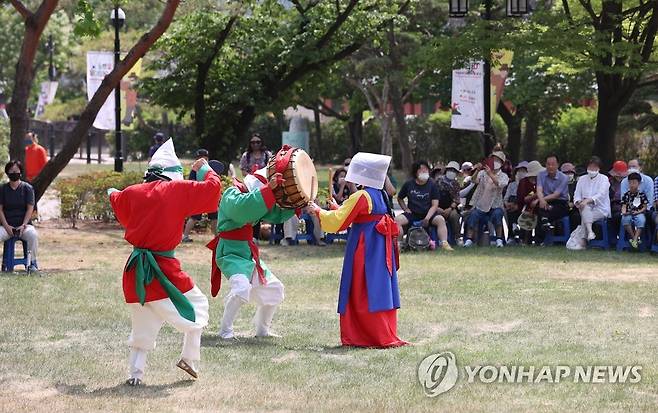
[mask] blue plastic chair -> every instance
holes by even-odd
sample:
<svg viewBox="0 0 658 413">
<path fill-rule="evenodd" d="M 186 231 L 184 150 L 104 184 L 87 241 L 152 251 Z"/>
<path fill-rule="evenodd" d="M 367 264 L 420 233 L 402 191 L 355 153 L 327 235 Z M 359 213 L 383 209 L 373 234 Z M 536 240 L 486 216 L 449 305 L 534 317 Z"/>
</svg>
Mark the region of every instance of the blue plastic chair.
<svg viewBox="0 0 658 413">
<path fill-rule="evenodd" d="M 27 242 L 23 240 L 16 237 L 13 237 L 4 242 L 3 252 L 2 271 L 5 272 L 13 272 L 15 265 L 24 265 L 26 270 L 29 271 L 29 262 Z M 15 245 L 17 241 L 21 241 L 23 248 L 23 258 L 15 258 Z"/>
<path fill-rule="evenodd" d="M 593 227 L 599 225 L 601 228 L 602 239 L 598 239 L 592 240 L 588 242 L 588 247 L 593 248 L 600 248 L 606 250 L 610 247 L 609 239 L 608 226 L 608 219 L 607 218 L 600 220 L 593 223 Z"/>
<path fill-rule="evenodd" d="M 620 225 L 620 231 L 618 236 L 618 240 L 616 244 L 616 250 L 619 252 L 626 250 L 631 250 L 632 248 L 629 241 L 625 230 L 623 225 Z M 645 227 L 642 232 L 641 239 L 642 241 L 640 245 L 639 251 L 644 252 L 648 250 L 652 240 L 649 239 L 649 232 L 647 231 L 647 227 Z M 651 247 L 653 251 L 653 244 Z"/>
<path fill-rule="evenodd" d="M 349 229 L 350 231 L 349 227 L 346 232 L 340 233 L 329 233 L 325 234 L 325 242 L 328 244 L 332 244 L 334 241 L 339 240 L 344 240 L 346 241 L 349 235 Z"/>
<path fill-rule="evenodd" d="M 559 223 L 559 227 L 561 227 L 561 233 L 556 234 L 557 228 L 553 231 L 549 231 L 546 235 L 544 242 L 544 245 L 549 246 L 553 245 L 557 243 L 562 243 L 566 244 L 570 236 L 570 223 L 569 216 L 566 216 L 561 219 Z"/>
</svg>

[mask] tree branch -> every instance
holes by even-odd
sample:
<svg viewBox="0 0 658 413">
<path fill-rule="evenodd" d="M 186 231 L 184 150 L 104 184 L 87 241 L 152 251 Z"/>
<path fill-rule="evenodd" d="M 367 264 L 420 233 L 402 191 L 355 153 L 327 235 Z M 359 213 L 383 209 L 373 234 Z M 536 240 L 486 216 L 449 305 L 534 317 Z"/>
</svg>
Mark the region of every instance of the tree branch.
<svg viewBox="0 0 658 413">
<path fill-rule="evenodd" d="M 23 18 L 26 21 L 33 17 L 33 13 L 19 0 L 9 0 L 12 5 L 16 10 Z"/>
<path fill-rule="evenodd" d="M 359 0 L 351 0 L 345 9 L 339 14 L 334 22 L 316 44 L 316 49 L 319 50 L 323 48 L 327 44 L 348 18 L 358 3 Z"/>
<path fill-rule="evenodd" d="M 579 0 L 579 2 L 588 14 L 592 20 L 592 23 L 594 27 L 598 29 L 600 25 L 599 20 L 600 22 L 600 17 L 596 15 L 595 11 L 593 9 L 591 2 L 591 0 Z"/>
<path fill-rule="evenodd" d="M 419 81 L 426 72 L 426 71 L 427 70 L 423 69 L 411 80 L 407 91 L 403 94 L 402 98 L 402 102 L 406 102 L 410 97 L 413 92 L 417 86 Z"/>
<path fill-rule="evenodd" d="M 41 197 L 47 188 L 75 154 L 93 123 L 100 108 L 122 79 L 137 62 L 163 34 L 170 25 L 181 0 L 167 0 L 165 7 L 160 18 L 153 28 L 142 36 L 126 55 L 103 80 L 100 86 L 83 111 L 78 122 L 70 134 L 61 151 L 45 165 L 42 171 L 33 182 L 37 200 Z"/>
</svg>

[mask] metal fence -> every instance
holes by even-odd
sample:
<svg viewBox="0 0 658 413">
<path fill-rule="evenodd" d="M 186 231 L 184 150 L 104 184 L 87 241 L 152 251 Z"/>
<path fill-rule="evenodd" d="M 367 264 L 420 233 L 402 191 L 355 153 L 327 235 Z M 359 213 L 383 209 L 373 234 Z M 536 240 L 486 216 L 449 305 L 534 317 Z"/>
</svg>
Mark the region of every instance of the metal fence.
<svg viewBox="0 0 658 413">
<path fill-rule="evenodd" d="M 74 121 L 52 122 L 47 122 L 36 120 L 30 120 L 30 130 L 34 131 L 38 136 L 41 145 L 47 148 L 51 158 L 55 157 L 62 149 L 64 145 L 69 138 L 71 132 L 77 123 Z M 80 159 L 86 159 L 86 163 L 92 163 L 92 159 L 98 163 L 102 163 L 104 155 L 109 157 L 110 147 L 106 138 L 107 131 L 97 129 L 92 127 L 87 136 L 80 146 L 78 157 Z"/>
</svg>

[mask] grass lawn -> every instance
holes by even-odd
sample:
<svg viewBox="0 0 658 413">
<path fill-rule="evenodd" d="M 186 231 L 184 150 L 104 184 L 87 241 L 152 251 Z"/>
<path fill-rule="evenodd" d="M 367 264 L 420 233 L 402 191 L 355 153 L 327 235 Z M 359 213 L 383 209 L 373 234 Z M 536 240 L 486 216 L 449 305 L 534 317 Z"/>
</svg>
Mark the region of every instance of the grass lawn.
<svg viewBox="0 0 658 413">
<path fill-rule="evenodd" d="M 286 285 L 286 298 L 274 322 L 275 331 L 285 336 L 277 340 L 253 340 L 253 306 L 244 307 L 235 329 L 244 338 L 235 345 L 220 344 L 216 333 L 223 308 L 222 299 L 211 299 L 211 322 L 203 337 L 201 379 L 190 382 L 176 367 L 182 336 L 167 326 L 161 331 L 157 348 L 150 355 L 145 388 L 125 388 L 121 383 L 126 379 L 127 338 L 131 325 L 120 287 L 121 270 L 130 250 L 119 230 L 90 226 L 76 231 L 51 227 L 40 228 L 42 276 L 0 275 L 0 293 L 3 313 L 0 322 L 0 411 L 59 412 L 82 411 L 346 411 L 448 411 L 618 412 L 655 411 L 658 400 L 658 332 L 656 314 L 658 306 L 658 257 L 595 251 L 572 253 L 561 248 L 535 249 L 479 249 L 403 255 L 400 276 L 402 307 L 399 314 L 399 335 L 416 345 L 388 350 L 360 350 L 340 348 L 336 299 L 344 244 L 327 247 L 262 247 L 264 260 Z M 454 352 L 460 365 L 642 365 L 642 382 L 635 384 L 590 384 L 563 382 L 556 384 L 501 384 L 467 383 L 463 376 L 452 390 L 435 398 L 427 398 L 416 378 L 417 366 L 426 355 L 447 350 Z M 197 242 L 178 248 L 177 255 L 205 292 L 209 291 L 209 254 L 197 235 Z"/>
</svg>

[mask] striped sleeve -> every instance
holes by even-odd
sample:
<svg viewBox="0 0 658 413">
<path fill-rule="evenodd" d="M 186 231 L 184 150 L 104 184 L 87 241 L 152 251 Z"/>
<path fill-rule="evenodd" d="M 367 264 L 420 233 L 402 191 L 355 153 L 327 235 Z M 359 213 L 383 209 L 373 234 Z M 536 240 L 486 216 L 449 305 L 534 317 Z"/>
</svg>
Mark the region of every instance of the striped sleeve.
<svg viewBox="0 0 658 413">
<path fill-rule="evenodd" d="M 366 191 L 360 190 L 351 195 L 338 209 L 331 211 L 327 211 L 323 210 L 319 212 L 320 223 L 323 230 L 330 233 L 334 233 L 342 231 L 346 229 L 350 226 L 357 216 L 370 214 L 372 210 L 372 201 L 369 195 Z"/>
</svg>

